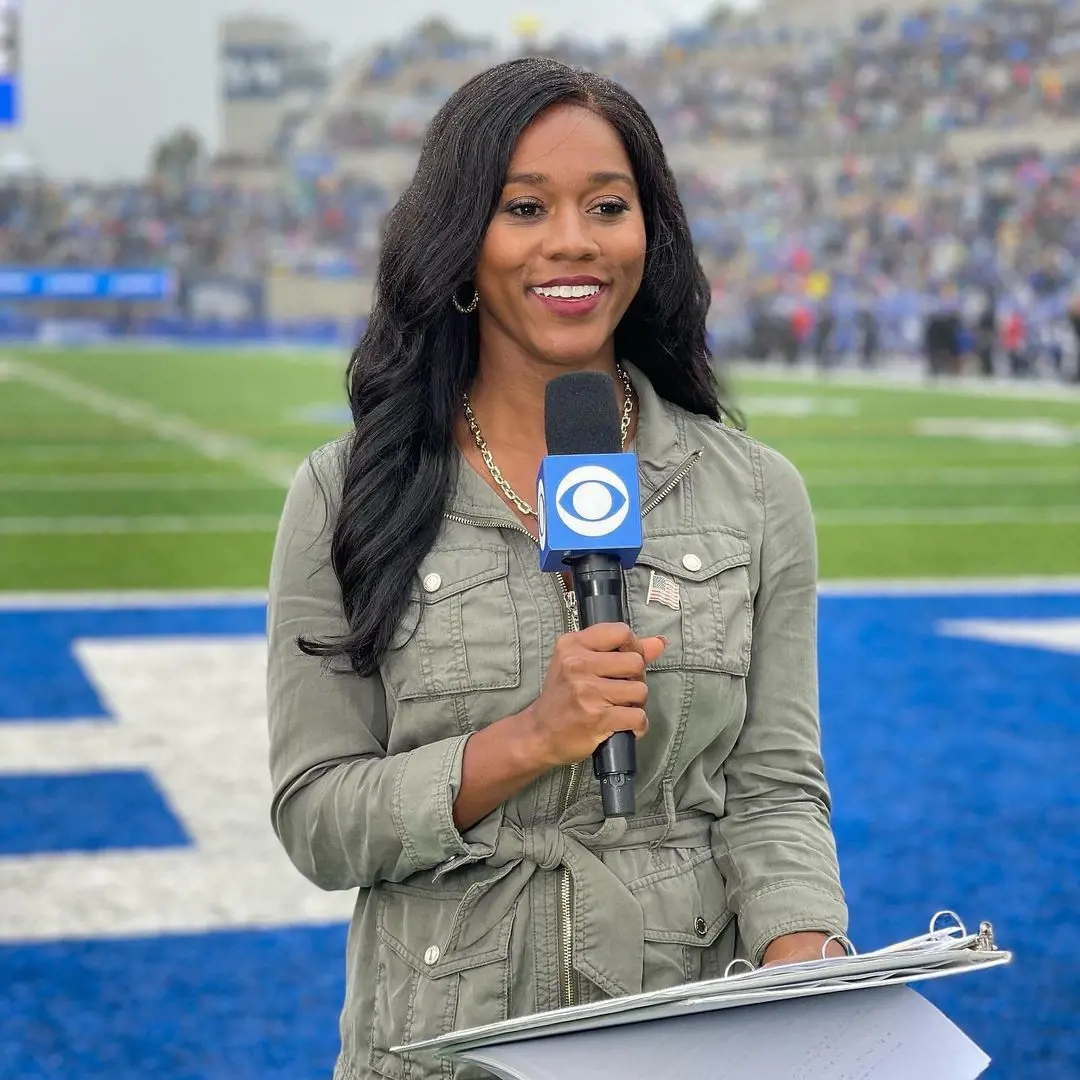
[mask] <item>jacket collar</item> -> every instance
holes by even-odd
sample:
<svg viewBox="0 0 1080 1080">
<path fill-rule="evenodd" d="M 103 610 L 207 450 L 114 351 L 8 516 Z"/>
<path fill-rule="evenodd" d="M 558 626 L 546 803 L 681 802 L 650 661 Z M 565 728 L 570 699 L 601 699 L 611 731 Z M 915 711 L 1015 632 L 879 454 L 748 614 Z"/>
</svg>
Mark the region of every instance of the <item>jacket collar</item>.
<svg viewBox="0 0 1080 1080">
<path fill-rule="evenodd" d="M 635 366 L 624 361 L 623 365 L 629 375 L 637 397 L 638 413 L 635 437 L 627 449 L 638 455 L 639 475 L 646 494 L 659 488 L 692 450 L 700 449 L 700 440 L 693 439 L 687 428 L 685 415 L 658 395 L 647 376 Z M 515 525 L 519 524 L 501 499 L 460 453 L 456 453 L 457 469 L 454 485 L 447 504 L 448 511 L 469 516 L 503 520 Z M 535 500 L 535 492 L 518 493 L 530 503 Z"/>
<path fill-rule="evenodd" d="M 623 365 L 630 377 L 638 400 L 638 424 L 633 442 L 628 449 L 638 455 L 639 474 L 643 484 L 651 490 L 657 489 L 665 482 L 691 451 L 701 449 L 701 442 L 688 427 L 686 413 L 659 397 L 648 377 L 635 366 L 624 361 Z"/>
</svg>

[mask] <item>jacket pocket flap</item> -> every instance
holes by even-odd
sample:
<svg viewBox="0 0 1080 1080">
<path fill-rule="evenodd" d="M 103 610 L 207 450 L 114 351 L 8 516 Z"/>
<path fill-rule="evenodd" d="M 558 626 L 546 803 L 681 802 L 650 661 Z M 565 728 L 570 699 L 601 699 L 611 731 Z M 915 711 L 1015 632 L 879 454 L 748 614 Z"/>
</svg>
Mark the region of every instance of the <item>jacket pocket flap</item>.
<svg viewBox="0 0 1080 1080">
<path fill-rule="evenodd" d="M 666 942 L 705 947 L 714 943 L 733 917 L 728 908 L 725 882 L 710 849 L 693 850 L 681 865 L 656 872 L 631 883 L 629 887 L 642 908 L 644 919 L 644 937 L 646 941 Z"/>
<path fill-rule="evenodd" d="M 705 581 L 732 567 L 749 565 L 751 561 L 751 549 L 748 537 L 737 530 L 723 528 L 710 531 L 670 534 L 651 534 L 645 537 L 643 547 L 637 559 L 637 563 L 663 572 L 680 579 L 697 582 Z"/>
<path fill-rule="evenodd" d="M 381 887 L 376 918 L 376 930 L 381 941 L 413 969 L 429 978 L 435 979 L 507 959 L 513 920 L 513 910 L 480 938 L 466 947 L 446 947 L 455 926 L 458 910 L 464 898 L 459 895 L 434 894 L 426 890 L 399 885 Z"/>
<path fill-rule="evenodd" d="M 476 586 L 508 577 L 508 550 L 504 547 L 471 546 L 467 547 L 440 547 L 423 560 L 418 569 L 417 577 L 410 598 L 431 604 L 448 599 Z"/>
</svg>

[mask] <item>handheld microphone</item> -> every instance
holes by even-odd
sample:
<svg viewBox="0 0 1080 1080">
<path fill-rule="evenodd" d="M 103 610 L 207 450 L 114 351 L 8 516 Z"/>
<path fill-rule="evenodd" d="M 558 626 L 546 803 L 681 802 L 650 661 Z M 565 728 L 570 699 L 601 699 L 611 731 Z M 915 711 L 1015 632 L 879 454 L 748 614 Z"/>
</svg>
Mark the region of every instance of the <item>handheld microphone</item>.
<svg viewBox="0 0 1080 1080">
<path fill-rule="evenodd" d="M 543 572 L 572 572 L 581 629 L 603 622 L 626 622 L 622 591 L 622 571 L 633 566 L 642 547 L 642 527 L 636 455 L 622 452 L 619 412 L 614 381 L 600 372 L 577 372 L 557 377 L 548 383 L 545 404 L 547 455 L 540 466 L 537 487 L 537 512 Z M 594 774 L 600 783 L 604 814 L 608 817 L 625 817 L 635 813 L 636 738 L 632 732 L 621 731 L 604 741 L 593 753 Z"/>
</svg>

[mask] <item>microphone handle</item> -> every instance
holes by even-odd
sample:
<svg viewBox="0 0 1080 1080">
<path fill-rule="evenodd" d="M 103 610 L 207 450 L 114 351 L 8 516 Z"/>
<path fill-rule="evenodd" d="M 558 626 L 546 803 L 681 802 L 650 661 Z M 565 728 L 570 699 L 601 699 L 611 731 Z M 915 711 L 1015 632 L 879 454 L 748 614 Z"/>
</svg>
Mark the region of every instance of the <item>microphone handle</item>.
<svg viewBox="0 0 1080 1080">
<path fill-rule="evenodd" d="M 618 557 L 601 553 L 591 553 L 568 561 L 571 567 L 581 629 L 607 622 L 626 622 L 622 594 L 622 570 Z M 636 738 L 632 732 L 622 731 L 615 733 L 597 747 L 593 754 L 594 774 L 599 781 L 605 817 L 629 817 L 635 813 Z"/>
</svg>

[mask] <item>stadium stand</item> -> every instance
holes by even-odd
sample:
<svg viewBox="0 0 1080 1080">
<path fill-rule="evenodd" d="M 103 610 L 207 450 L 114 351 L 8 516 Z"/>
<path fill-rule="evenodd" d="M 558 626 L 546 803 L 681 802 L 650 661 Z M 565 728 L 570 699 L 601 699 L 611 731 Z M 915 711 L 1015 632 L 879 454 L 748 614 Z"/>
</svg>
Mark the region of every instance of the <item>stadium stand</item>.
<svg viewBox="0 0 1080 1080">
<path fill-rule="evenodd" d="M 1063 370 L 1076 367 L 1071 319 L 1080 245 L 1080 0 L 1000 0 L 939 6 L 812 1 L 795 7 L 772 3 L 751 16 L 724 12 L 642 50 L 551 41 L 533 48 L 612 75 L 636 93 L 655 117 L 675 166 L 715 297 L 713 328 L 720 351 L 796 356 L 808 350 L 824 364 L 845 353 L 919 352 L 932 314 L 955 310 L 967 335 L 956 351 L 978 353 L 986 321 L 1022 320 L 1024 347 L 1006 351 L 1017 371 L 1040 364 Z M 33 174 L 0 179 L 0 263 L 6 266 L 160 266 L 214 288 L 179 290 L 186 296 L 223 296 L 231 279 L 259 301 L 237 306 L 249 318 L 354 320 L 370 294 L 382 218 L 410 174 L 429 118 L 458 84 L 504 55 L 489 41 L 461 37 L 441 20 L 427 21 L 406 37 L 356 56 L 331 78 L 316 45 L 282 23 L 251 20 L 222 27 L 225 120 L 222 152 L 203 174 L 179 187 L 159 176 L 129 186 L 58 185 Z"/>
</svg>

